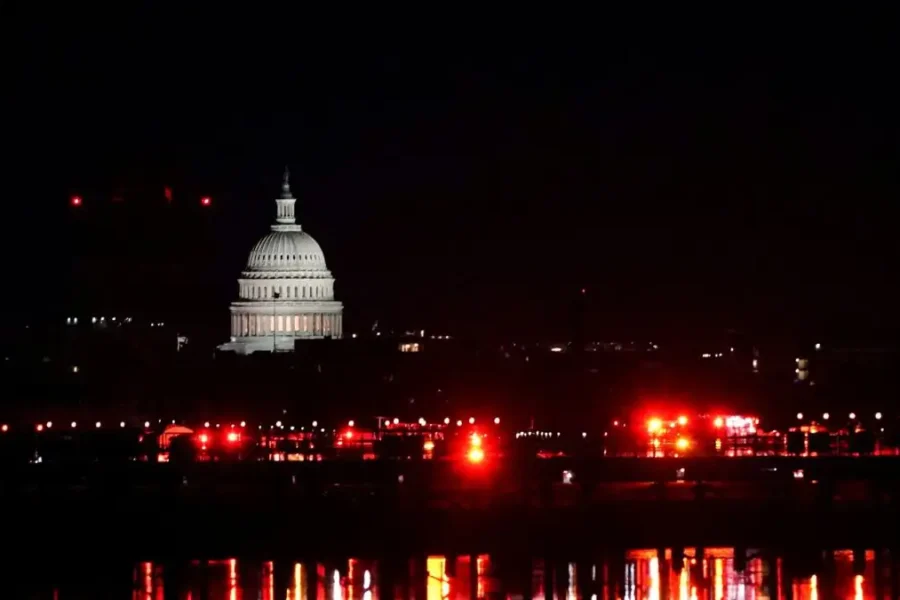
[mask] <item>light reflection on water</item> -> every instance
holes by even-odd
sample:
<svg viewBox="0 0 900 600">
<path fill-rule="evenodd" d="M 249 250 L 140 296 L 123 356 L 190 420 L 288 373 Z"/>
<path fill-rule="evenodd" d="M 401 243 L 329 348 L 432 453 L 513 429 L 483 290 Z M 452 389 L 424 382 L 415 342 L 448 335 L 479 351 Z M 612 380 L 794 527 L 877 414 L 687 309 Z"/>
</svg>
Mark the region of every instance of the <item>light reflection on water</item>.
<svg viewBox="0 0 900 600">
<path fill-rule="evenodd" d="M 630 550 L 621 555 L 606 554 L 597 560 L 563 561 L 527 560 L 513 560 L 483 555 L 473 557 L 436 555 L 407 560 L 351 559 L 327 562 L 259 561 L 231 559 L 180 564 L 139 562 L 132 571 L 131 600 L 283 600 L 371 600 L 401 598 L 432 600 L 482 598 L 637 600 L 812 600 L 832 598 L 860 600 L 885 600 L 898 591 L 898 560 L 885 552 L 877 556 L 874 551 L 840 551 L 787 556 L 749 550 L 745 560 L 736 559 L 732 548 L 711 548 L 701 551 L 686 549 Z M 65 586 L 65 581 L 57 587 L 27 589 L 20 597 L 51 597 L 57 600 L 108 597 L 126 598 L 128 594 L 87 593 L 84 586 Z"/>
</svg>

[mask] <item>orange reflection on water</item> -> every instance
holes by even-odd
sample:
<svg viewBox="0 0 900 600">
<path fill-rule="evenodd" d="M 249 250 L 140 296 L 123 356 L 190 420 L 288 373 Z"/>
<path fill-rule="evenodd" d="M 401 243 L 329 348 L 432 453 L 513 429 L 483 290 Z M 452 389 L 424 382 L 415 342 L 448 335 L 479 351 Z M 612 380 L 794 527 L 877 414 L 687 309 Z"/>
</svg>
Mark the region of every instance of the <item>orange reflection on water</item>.
<svg viewBox="0 0 900 600">
<path fill-rule="evenodd" d="M 293 596 L 293 600 L 300 600 L 303 596 L 303 589 L 302 564 L 298 562 L 294 566 Z"/>
<path fill-rule="evenodd" d="M 715 600 L 722 600 L 724 597 L 724 559 L 720 558 L 716 558 L 713 563 L 714 567 L 713 571 L 714 585 L 714 596 Z"/>
<path fill-rule="evenodd" d="M 426 559 L 427 583 L 426 588 L 426 596 L 427 600 L 440 600 L 449 596 L 449 580 L 446 574 L 446 559 L 442 556 L 428 556 Z"/>
<path fill-rule="evenodd" d="M 267 561 L 262 564 L 262 575 L 261 592 L 262 600 L 275 600 L 274 583 L 274 563 L 271 561 Z"/>
<path fill-rule="evenodd" d="M 863 587 L 864 577 L 861 575 L 856 575 L 854 579 L 854 596 L 855 600 L 864 600 L 864 592 Z"/>
</svg>

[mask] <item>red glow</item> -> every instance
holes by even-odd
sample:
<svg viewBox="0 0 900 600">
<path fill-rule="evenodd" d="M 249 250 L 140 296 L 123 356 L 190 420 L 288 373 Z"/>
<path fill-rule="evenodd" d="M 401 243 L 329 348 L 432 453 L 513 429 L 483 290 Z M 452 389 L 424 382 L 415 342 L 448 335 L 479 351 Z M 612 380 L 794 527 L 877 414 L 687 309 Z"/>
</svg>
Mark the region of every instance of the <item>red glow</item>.
<svg viewBox="0 0 900 600">
<path fill-rule="evenodd" d="M 431 440 L 426 440 L 423 445 L 423 449 L 427 452 L 430 452 L 434 450 L 435 445 L 433 441 Z"/>
<path fill-rule="evenodd" d="M 211 198 L 207 196 L 203 196 L 200 201 L 202 206 L 210 206 L 211 204 Z"/>
<path fill-rule="evenodd" d="M 484 451 L 479 447 L 472 447 L 467 454 L 467 458 L 470 463 L 474 463 L 476 464 L 481 463 L 484 459 Z"/>
<path fill-rule="evenodd" d="M 659 432 L 662 428 L 663 424 L 661 419 L 657 418 L 650 418 L 647 423 L 647 427 L 648 433 L 654 434 Z"/>
<path fill-rule="evenodd" d="M 723 427 L 724 423 L 724 419 L 721 417 L 716 417 L 714 420 L 714 426 L 715 428 L 719 428 Z"/>
<path fill-rule="evenodd" d="M 36 429 L 39 432 L 43 431 L 44 427 L 44 425 L 42 424 L 37 424 Z"/>
<path fill-rule="evenodd" d="M 203 445 L 207 444 L 209 439 L 207 434 L 203 433 L 205 434 L 200 434 L 199 439 L 199 440 Z"/>
<path fill-rule="evenodd" d="M 4 433 L 8 431 L 9 429 L 9 428 L 7 424 L 3 424 L 1 428 L 0 426 L 0 431 L 4 432 Z"/>
<path fill-rule="evenodd" d="M 230 443 L 234 443 L 238 441 L 239 440 L 239 436 L 240 435 L 235 432 L 229 432 L 227 435 L 227 441 Z"/>
<path fill-rule="evenodd" d="M 352 439 L 354 434 L 352 430 L 349 430 L 345 432 L 344 436 L 348 439 Z"/>
<path fill-rule="evenodd" d="M 680 426 L 684 426 L 688 424 L 688 419 L 686 416 L 682 415 L 678 417 L 677 421 Z"/>
<path fill-rule="evenodd" d="M 77 207 L 81 206 L 83 202 L 81 197 L 76 195 L 75 195 L 71 197 L 70 202 L 71 206 L 76 207 Z"/>
</svg>

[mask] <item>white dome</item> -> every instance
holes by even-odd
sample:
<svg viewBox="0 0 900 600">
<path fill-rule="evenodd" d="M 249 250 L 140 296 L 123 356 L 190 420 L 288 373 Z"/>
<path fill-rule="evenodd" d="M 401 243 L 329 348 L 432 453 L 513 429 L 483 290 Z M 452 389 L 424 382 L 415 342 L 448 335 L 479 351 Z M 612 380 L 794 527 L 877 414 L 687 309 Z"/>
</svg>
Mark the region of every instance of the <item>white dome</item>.
<svg viewBox="0 0 900 600">
<path fill-rule="evenodd" d="M 323 253 L 319 245 L 312 236 L 302 231 L 296 230 L 279 231 L 275 230 L 265 236 L 256 243 L 250 253 L 246 267 L 247 271 L 298 271 L 323 270 L 327 269 Z"/>
</svg>

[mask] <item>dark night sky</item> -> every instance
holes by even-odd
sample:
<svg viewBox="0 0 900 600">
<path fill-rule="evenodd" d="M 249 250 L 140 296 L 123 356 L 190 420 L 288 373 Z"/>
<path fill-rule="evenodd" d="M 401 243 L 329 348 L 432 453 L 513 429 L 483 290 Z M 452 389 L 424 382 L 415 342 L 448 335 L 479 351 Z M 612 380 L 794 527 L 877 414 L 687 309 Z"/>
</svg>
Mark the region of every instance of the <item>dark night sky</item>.
<svg viewBox="0 0 900 600">
<path fill-rule="evenodd" d="M 301 222 L 322 244 L 353 330 L 379 320 L 402 327 L 521 336 L 562 335 L 569 330 L 573 295 L 586 286 L 591 334 L 599 337 L 714 335 L 730 327 L 753 335 L 894 334 L 896 323 L 898 250 L 893 206 L 898 198 L 898 108 L 896 15 L 848 16 L 744 14 L 656 15 L 654 19 L 601 15 L 483 24 L 477 32 L 434 16 L 408 15 L 385 27 L 360 15 L 357 23 L 245 6 L 240 14 L 174 12 L 133 3 L 133 8 L 59 13 L 46 6 L 12 7 L 4 3 L 2 19 L 6 276 L 16 282 L 3 303 L 53 315 L 71 310 L 163 310 L 174 318 L 227 330 L 227 310 L 245 254 L 271 221 L 281 168 L 290 163 Z M 66 204 L 69 193 L 84 194 L 88 210 L 74 219 Z M 161 209 L 163 184 L 174 187 L 176 208 Z M 200 211 L 196 199 L 205 192 L 215 197 L 215 210 Z M 109 209 L 114 194 L 128 207 Z"/>
</svg>

